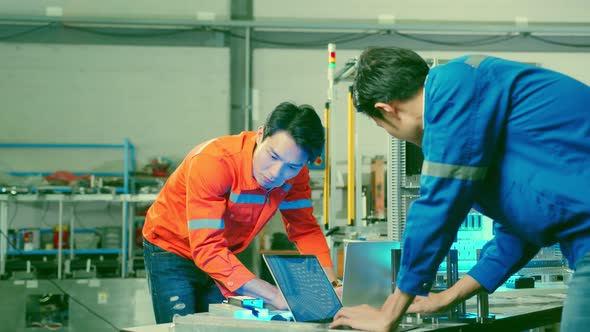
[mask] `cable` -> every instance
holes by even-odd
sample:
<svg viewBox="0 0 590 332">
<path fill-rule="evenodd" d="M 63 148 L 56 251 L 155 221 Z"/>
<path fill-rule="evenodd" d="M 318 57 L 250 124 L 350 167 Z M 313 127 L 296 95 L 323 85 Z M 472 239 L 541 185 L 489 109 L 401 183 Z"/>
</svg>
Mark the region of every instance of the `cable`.
<svg viewBox="0 0 590 332">
<path fill-rule="evenodd" d="M 498 35 L 467 41 L 457 42 L 447 42 L 439 41 L 423 38 L 408 34 L 401 33 L 393 30 L 393 35 L 395 35 L 409 39 L 422 42 L 439 45 L 450 46 L 479 46 L 499 43 L 518 37 L 519 35 L 510 34 Z"/>
<path fill-rule="evenodd" d="M 112 208 L 115 204 L 119 205 L 121 203 L 114 202 L 110 202 L 108 201 L 106 202 L 107 206 L 107 212 L 112 221 L 114 221 L 119 222 L 120 218 L 121 217 L 116 217 L 113 215 Z"/>
<path fill-rule="evenodd" d="M 104 31 L 100 29 L 83 27 L 64 24 L 63 27 L 69 30 L 80 31 L 98 35 L 113 37 L 134 38 L 153 38 L 157 37 L 168 36 L 190 32 L 199 31 L 206 31 L 207 29 L 200 27 L 195 27 L 184 29 L 168 29 L 157 32 L 150 31 L 149 33 L 143 32 L 110 32 Z"/>
<path fill-rule="evenodd" d="M 73 205 L 72 212 L 72 216 L 75 220 L 75 224 L 81 226 L 81 228 L 87 228 L 84 224 L 79 217 L 77 209 L 79 205 L 79 202 L 75 202 Z"/>
<path fill-rule="evenodd" d="M 265 44 L 281 46 L 294 46 L 292 47 L 301 46 L 324 46 L 328 43 L 334 43 L 343 44 L 348 43 L 354 41 L 360 40 L 379 35 L 383 35 L 385 33 L 383 32 L 378 33 L 364 34 L 355 33 L 343 34 L 334 38 L 310 41 L 300 42 L 283 42 L 275 40 L 265 39 L 253 37 L 249 38 L 253 41 Z M 228 31 L 220 29 L 212 29 L 212 31 L 220 32 L 235 38 L 245 39 L 245 36 Z"/>
<path fill-rule="evenodd" d="M 489 45 L 507 41 L 520 36 L 527 37 L 548 44 L 566 47 L 583 48 L 590 48 L 590 44 L 577 44 L 557 41 L 537 36 L 530 33 L 515 34 L 511 33 L 482 38 L 463 42 L 446 42 L 419 37 L 415 35 L 403 33 L 396 31 L 385 31 L 381 32 L 367 34 L 361 33 L 355 33 L 343 34 L 334 38 L 299 42 L 285 42 L 277 40 L 259 38 L 255 37 L 249 38 L 253 41 L 264 44 L 288 47 L 313 47 L 324 46 L 328 43 L 333 43 L 344 44 L 380 35 L 389 34 L 395 35 L 412 40 L 436 45 L 440 45 L 454 47 L 477 46 Z M 238 34 L 225 29 L 205 27 L 194 27 L 183 29 L 168 29 L 157 32 L 150 31 L 149 33 L 141 32 L 108 32 L 98 28 L 92 28 L 70 25 L 61 23 L 61 26 L 65 29 L 84 32 L 98 35 L 121 38 L 152 38 L 170 36 L 185 33 L 199 31 L 208 31 L 219 32 L 231 37 L 245 39 L 244 35 Z M 0 41 L 12 39 L 46 29 L 50 27 L 55 27 L 60 22 L 51 22 L 47 24 L 9 35 L 0 36 Z"/>
<path fill-rule="evenodd" d="M 103 316 L 99 314 L 91 309 L 86 305 L 68 293 L 56 283 L 52 280 L 50 279 L 46 279 L 50 282 L 60 291 L 66 295 L 72 300 L 77 303 L 84 308 L 89 312 L 94 315 L 98 318 L 103 321 L 117 331 L 118 331 L 122 330 L 116 326 Z"/>
<path fill-rule="evenodd" d="M 8 227 L 9 229 L 12 228 L 12 224 L 16 218 L 18 211 L 18 204 L 15 204 L 15 209 L 13 214 L 9 219 L 8 223 Z"/>
<path fill-rule="evenodd" d="M 44 200 L 43 205 L 43 213 L 40 219 L 39 218 L 40 222 L 41 223 L 51 228 L 52 226 L 44 221 L 47 216 L 48 208 L 48 202 Z M 12 225 L 16 218 L 18 210 L 18 205 L 20 204 L 15 204 L 15 210 L 13 214 L 9 219 L 8 226 L 8 228 L 12 228 Z"/>
<path fill-rule="evenodd" d="M 122 330 L 116 326 L 108 320 L 103 316 L 94 311 L 86 305 L 74 297 L 60 286 L 52 279 L 44 279 L 51 283 L 54 286 L 61 292 L 66 295 L 72 300 L 77 303 L 84 308 L 89 312 L 98 318 L 106 323 L 110 326 L 117 331 Z M 4 232 L 0 230 L 0 235 L 6 239 L 7 243 L 9 243 L 9 238 Z M 20 249 L 15 247 L 14 249 L 21 255 L 27 254 Z"/>
<path fill-rule="evenodd" d="M 39 222 L 50 228 L 53 226 L 51 225 L 45 221 L 49 208 L 49 202 L 47 201 L 43 201 L 43 214 L 42 214 Z"/>
<path fill-rule="evenodd" d="M 590 44 L 577 44 L 561 42 L 556 41 L 541 37 L 528 33 L 528 34 L 523 35 L 526 37 L 543 42 L 548 44 L 562 46 L 578 48 L 589 48 Z"/>
<path fill-rule="evenodd" d="M 329 43 L 343 44 L 368 38 L 378 34 L 366 34 L 362 35 L 352 34 L 346 34 L 336 38 L 319 40 L 306 42 L 282 42 L 262 39 L 253 37 L 252 40 L 261 43 L 282 46 L 324 46 Z"/>
<path fill-rule="evenodd" d="M 22 36 L 39 31 L 56 25 L 56 22 L 52 22 L 45 25 L 35 27 L 28 30 L 19 32 L 11 35 L 0 36 L 0 40 L 3 41 Z"/>
</svg>

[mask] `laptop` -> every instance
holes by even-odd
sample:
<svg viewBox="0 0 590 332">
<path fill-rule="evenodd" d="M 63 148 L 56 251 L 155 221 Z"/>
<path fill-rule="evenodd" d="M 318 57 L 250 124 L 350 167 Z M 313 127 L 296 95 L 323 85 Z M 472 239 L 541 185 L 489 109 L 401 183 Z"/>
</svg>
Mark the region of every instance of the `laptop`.
<svg viewBox="0 0 590 332">
<path fill-rule="evenodd" d="M 312 255 L 293 255 L 271 254 L 262 254 L 263 258 L 277 286 L 282 294 L 293 317 L 294 321 L 299 322 L 328 323 L 332 321 L 336 313 L 342 308 L 342 304 L 327 277 L 316 256 Z"/>
<path fill-rule="evenodd" d="M 263 258 L 275 282 L 286 301 L 295 322 L 320 323 L 322 327 L 327 328 L 329 324 L 342 305 L 333 287 L 327 277 L 316 256 L 312 255 L 296 255 L 262 254 Z M 420 327 L 416 325 L 400 324 L 395 331 L 399 332 L 412 330 Z M 334 329 L 350 329 L 344 325 Z"/>
<path fill-rule="evenodd" d="M 346 306 L 354 306 L 363 304 L 367 304 L 379 309 L 384 303 L 388 296 L 393 293 L 394 281 L 392 253 L 392 249 L 400 249 L 400 243 L 393 241 L 358 241 L 358 242 L 346 242 L 344 261 L 342 303 Z"/>
</svg>

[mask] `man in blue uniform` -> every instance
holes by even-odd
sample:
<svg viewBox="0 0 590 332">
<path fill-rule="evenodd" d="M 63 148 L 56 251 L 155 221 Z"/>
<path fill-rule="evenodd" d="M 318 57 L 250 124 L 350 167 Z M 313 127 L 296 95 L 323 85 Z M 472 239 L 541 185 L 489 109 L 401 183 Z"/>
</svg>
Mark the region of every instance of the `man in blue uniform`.
<svg viewBox="0 0 590 332">
<path fill-rule="evenodd" d="M 590 87 L 566 75 L 526 64 L 480 55 L 464 56 L 430 70 L 422 58 L 412 51 L 398 48 L 373 48 L 365 50 L 360 58 L 354 86 L 355 105 L 391 135 L 420 146 L 424 155 L 419 198 L 411 206 L 407 216 L 400 272 L 397 279 L 397 288 L 380 310 L 365 306 L 342 308 L 331 326 L 346 325 L 365 330 L 386 331 L 396 326 L 404 312 L 429 313 L 443 311 L 480 291 L 492 292 L 528 262 L 543 247 L 558 243 L 570 266 L 575 269 L 564 305 L 561 331 L 583 331 L 590 325 L 590 249 Z M 495 236 L 483 248 L 480 261 L 451 288 L 441 293 L 428 295 L 437 269 L 450 247 L 461 223 L 472 207 L 495 220 Z"/>
</svg>

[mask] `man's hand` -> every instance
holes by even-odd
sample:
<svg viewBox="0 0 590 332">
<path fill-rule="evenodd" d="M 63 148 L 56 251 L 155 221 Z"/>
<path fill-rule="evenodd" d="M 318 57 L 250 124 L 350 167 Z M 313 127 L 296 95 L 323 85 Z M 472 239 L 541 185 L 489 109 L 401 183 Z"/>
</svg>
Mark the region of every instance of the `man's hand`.
<svg viewBox="0 0 590 332">
<path fill-rule="evenodd" d="M 442 294 L 443 293 L 429 293 L 428 297 L 420 296 L 416 296 L 412 304 L 408 307 L 407 313 L 413 313 L 428 314 L 444 312 L 448 309 L 449 305 Z"/>
<path fill-rule="evenodd" d="M 395 329 L 399 323 L 402 316 L 414 298 L 414 296 L 406 293 L 396 288 L 395 292 L 387 298 L 385 303 L 380 310 L 371 307 L 367 305 L 363 305 L 354 307 L 346 307 L 339 310 L 333 321 L 330 325 L 330 329 L 337 326 L 349 326 L 355 329 L 370 331 L 385 332 Z"/>
<path fill-rule="evenodd" d="M 481 291 L 484 291 L 483 287 L 474 279 L 470 275 L 466 275 L 462 278 L 450 288 L 440 293 L 430 293 L 427 297 L 417 296 L 406 312 L 413 313 L 418 313 L 425 314 L 445 312 L 460 302 L 468 298 Z"/>
<path fill-rule="evenodd" d="M 339 326 L 349 326 L 355 329 L 379 332 L 387 332 L 394 328 L 391 318 L 388 314 L 365 304 L 363 305 L 352 307 L 345 307 L 339 310 L 329 328 L 333 328 Z"/>
<path fill-rule="evenodd" d="M 287 310 L 288 308 L 288 306 L 284 298 L 279 290 L 277 289 L 275 294 L 273 298 L 270 300 L 270 304 L 272 305 L 279 310 Z"/>
<path fill-rule="evenodd" d="M 241 288 L 236 291 L 237 294 L 250 296 L 258 298 L 262 298 L 264 302 L 271 305 L 280 310 L 284 310 L 288 309 L 286 302 L 278 288 L 263 280 L 258 278 L 254 278 L 245 283 Z"/>
</svg>

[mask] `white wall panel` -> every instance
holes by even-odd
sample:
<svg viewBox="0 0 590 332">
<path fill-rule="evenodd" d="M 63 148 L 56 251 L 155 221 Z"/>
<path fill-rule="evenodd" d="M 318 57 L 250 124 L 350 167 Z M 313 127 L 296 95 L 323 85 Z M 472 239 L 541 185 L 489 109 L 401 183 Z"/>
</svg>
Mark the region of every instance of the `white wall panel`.
<svg viewBox="0 0 590 332">
<path fill-rule="evenodd" d="M 229 50 L 224 48 L 168 47 L 32 44 L 0 44 L 0 98 L 2 105 L 0 128 L 0 142 L 60 143 L 92 143 L 121 144 L 127 136 L 137 148 L 139 166 L 158 155 L 180 160 L 194 145 L 207 138 L 227 134 L 229 130 Z M 122 171 L 122 152 L 105 150 L 22 150 L 0 149 L 0 171 L 48 171 L 63 169 L 79 171 L 96 170 Z"/>
<path fill-rule="evenodd" d="M 280 18 L 297 18 L 364 19 L 377 19 L 381 16 L 393 16 L 397 19 L 426 20 L 477 21 L 514 21 L 516 17 L 526 17 L 529 21 L 554 22 L 590 22 L 590 2 L 583 0 L 566 0 L 562 1 L 546 0 L 528 0 L 522 1 L 500 0 L 493 1 L 483 0 L 377 0 L 355 1 L 325 0 L 326 1 L 306 0 L 293 1 L 289 0 L 254 0 L 254 17 L 259 18 L 267 17 Z"/>
<path fill-rule="evenodd" d="M 57 12 L 61 12 L 63 16 L 84 17 L 127 18 L 149 18 L 218 19 L 228 19 L 229 15 L 229 0 L 170 0 L 166 1 L 154 0 L 142 0 L 138 1 L 126 0 L 49 0 L 45 1 L 33 0 L 2 0 L 0 4 L 0 15 L 25 15 L 36 16 L 53 15 Z"/>
</svg>

